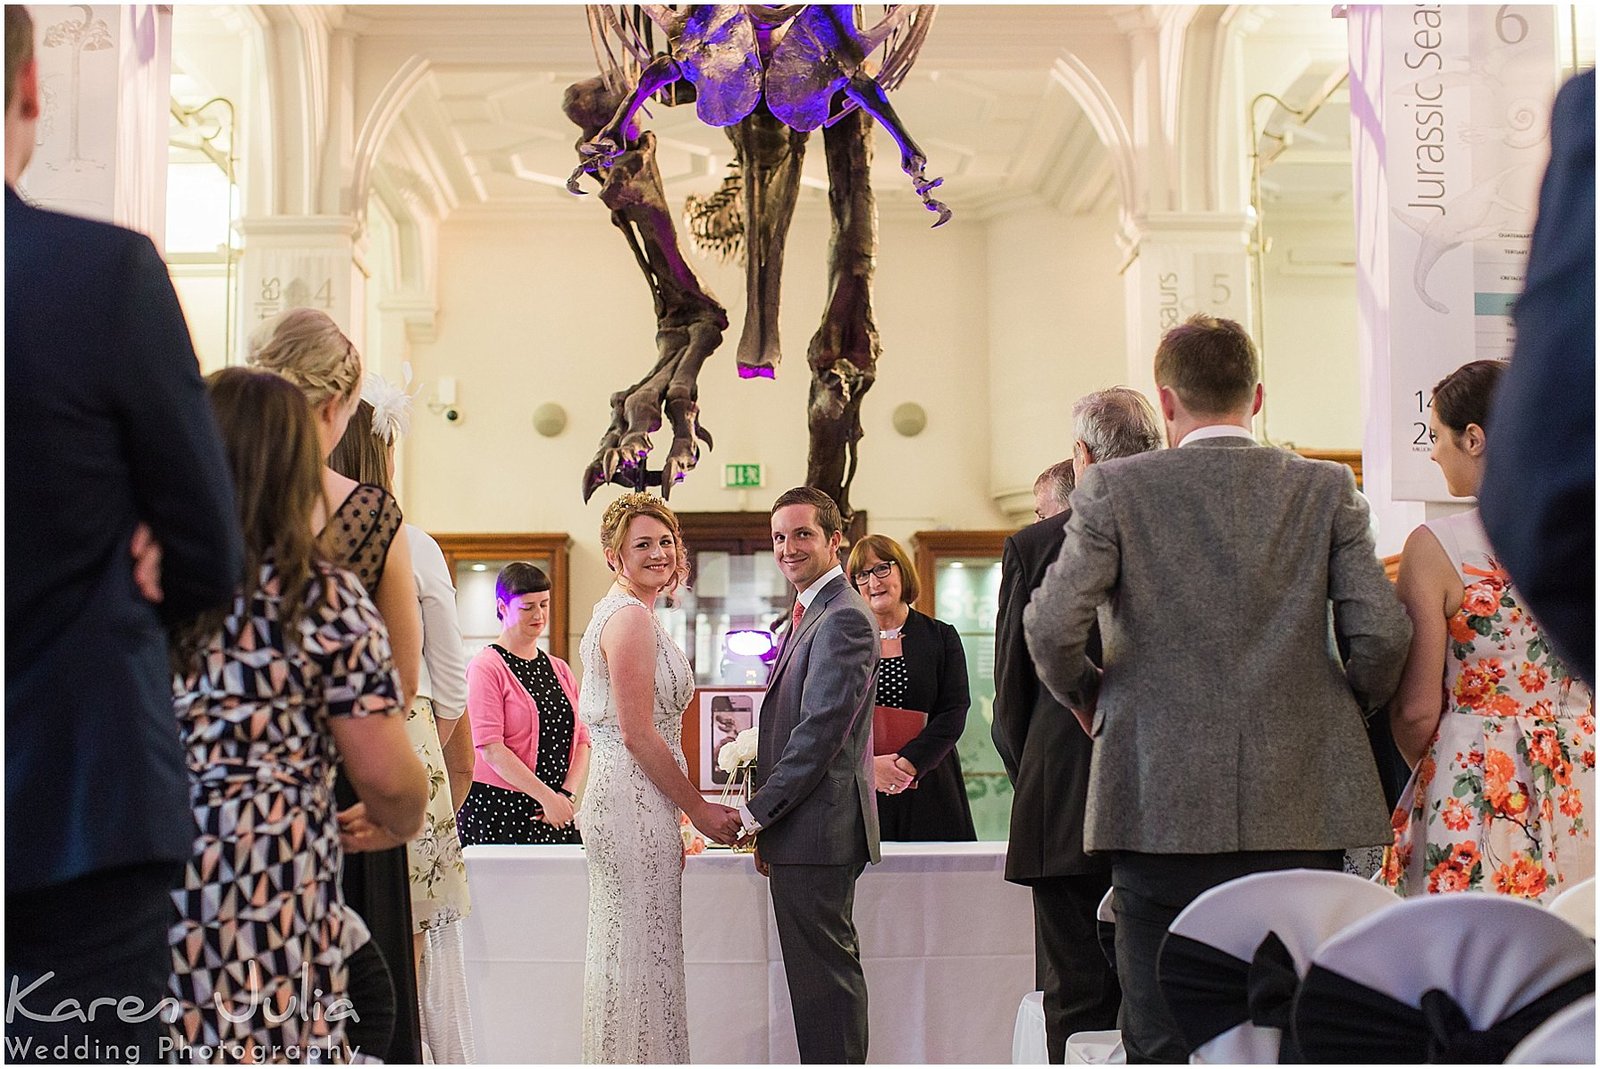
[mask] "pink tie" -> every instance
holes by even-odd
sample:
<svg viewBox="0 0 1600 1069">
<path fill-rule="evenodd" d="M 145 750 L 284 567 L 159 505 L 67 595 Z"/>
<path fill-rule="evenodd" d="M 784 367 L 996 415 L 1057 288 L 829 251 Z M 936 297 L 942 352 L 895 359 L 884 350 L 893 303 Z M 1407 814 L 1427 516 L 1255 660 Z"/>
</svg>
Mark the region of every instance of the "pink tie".
<svg viewBox="0 0 1600 1069">
<path fill-rule="evenodd" d="M 791 628 L 789 633 L 791 637 L 798 633 L 801 622 L 806 610 L 804 605 L 797 600 L 793 606 Z"/>
</svg>

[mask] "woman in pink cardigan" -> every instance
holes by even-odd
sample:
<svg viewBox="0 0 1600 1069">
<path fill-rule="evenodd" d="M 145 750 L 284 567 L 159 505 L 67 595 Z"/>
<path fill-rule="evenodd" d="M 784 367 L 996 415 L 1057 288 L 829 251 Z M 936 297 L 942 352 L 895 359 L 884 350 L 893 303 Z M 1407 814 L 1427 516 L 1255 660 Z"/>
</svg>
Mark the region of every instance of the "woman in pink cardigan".
<svg viewBox="0 0 1600 1069">
<path fill-rule="evenodd" d="M 550 583 L 544 572 L 528 562 L 513 562 L 499 573 L 496 583 L 496 613 L 504 627 L 498 639 L 475 657 L 468 667 L 468 708 L 476 752 L 473 786 L 457 816 L 462 845 L 501 844 L 575 844 L 581 841 L 573 822 L 574 795 L 584 782 L 591 746 L 586 725 L 576 718 L 578 687 L 569 665 L 537 648 L 549 620 Z"/>
</svg>

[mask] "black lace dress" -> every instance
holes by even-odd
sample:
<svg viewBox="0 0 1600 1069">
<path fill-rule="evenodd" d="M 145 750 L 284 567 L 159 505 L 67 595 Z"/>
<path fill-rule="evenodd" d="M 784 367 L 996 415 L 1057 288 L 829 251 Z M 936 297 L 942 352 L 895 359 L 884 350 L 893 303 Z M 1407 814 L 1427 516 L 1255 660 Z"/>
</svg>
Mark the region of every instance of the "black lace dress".
<svg viewBox="0 0 1600 1069">
<path fill-rule="evenodd" d="M 421 1063 L 422 1057 L 419 1006 L 414 961 L 409 873 L 405 846 L 387 850 L 346 855 L 341 883 L 346 904 L 364 919 L 375 944 L 382 954 L 394 985 L 395 1025 L 386 1053 L 364 1049 L 390 1063 Z M 333 513 L 320 536 L 322 547 L 334 564 L 353 572 L 370 595 L 376 595 L 391 544 L 402 528 L 403 516 L 395 499 L 379 487 L 360 483 Z M 336 783 L 336 802 L 341 811 L 359 800 L 341 768 Z"/>
</svg>

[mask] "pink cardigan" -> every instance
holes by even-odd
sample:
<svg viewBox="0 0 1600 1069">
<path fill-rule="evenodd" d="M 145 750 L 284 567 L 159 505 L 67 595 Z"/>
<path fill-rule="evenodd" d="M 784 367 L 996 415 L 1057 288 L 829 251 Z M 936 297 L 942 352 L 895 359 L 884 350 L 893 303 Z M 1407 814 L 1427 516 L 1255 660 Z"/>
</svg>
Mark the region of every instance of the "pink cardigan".
<svg viewBox="0 0 1600 1069">
<path fill-rule="evenodd" d="M 513 791 L 519 789 L 495 772 L 483 756 L 483 747 L 494 742 L 501 742 L 532 771 L 536 769 L 539 728 L 539 711 L 533 699 L 516 679 L 502 656 L 495 649 L 486 647 L 475 656 L 468 668 L 468 710 L 477 754 L 473 780 Z M 578 687 L 570 667 L 560 659 L 550 655 L 549 660 L 559 683 L 573 709 L 574 737 L 569 763 L 576 758 L 578 747 L 590 745 L 588 728 L 577 715 Z"/>
</svg>

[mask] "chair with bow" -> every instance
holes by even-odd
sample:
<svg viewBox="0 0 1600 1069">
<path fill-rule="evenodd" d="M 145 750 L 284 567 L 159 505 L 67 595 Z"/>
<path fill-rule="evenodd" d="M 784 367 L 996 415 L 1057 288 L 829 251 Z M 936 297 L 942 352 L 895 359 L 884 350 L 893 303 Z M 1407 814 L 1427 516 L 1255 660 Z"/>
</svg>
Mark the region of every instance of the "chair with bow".
<svg viewBox="0 0 1600 1069">
<path fill-rule="evenodd" d="M 1592 994 L 1563 1009 L 1537 1028 L 1513 1050 L 1506 1060 L 1506 1064 L 1594 1064 L 1596 1047 L 1596 1000 Z"/>
<path fill-rule="evenodd" d="M 1157 963 L 1157 982 L 1196 1064 L 1242 1063 L 1259 1064 L 1300 1061 L 1288 1032 L 1291 1004 L 1316 947 L 1356 921 L 1401 903 L 1389 890 L 1345 873 L 1311 870 L 1284 870 L 1249 875 L 1218 886 L 1199 896 L 1175 918 L 1161 947 Z"/>
<path fill-rule="evenodd" d="M 1541 906 L 1495 893 L 1452 893 L 1416 897 L 1353 925 L 1318 948 L 1292 1007 L 1293 1035 L 1306 1061 L 1361 1063 L 1498 1063 L 1553 1014 L 1595 992 L 1594 946 L 1582 933 Z"/>
<path fill-rule="evenodd" d="M 1549 905 L 1550 911 L 1572 924 L 1592 940 L 1595 938 L 1596 903 L 1595 892 L 1595 877 L 1590 877 L 1571 886 L 1556 896 Z"/>
</svg>

